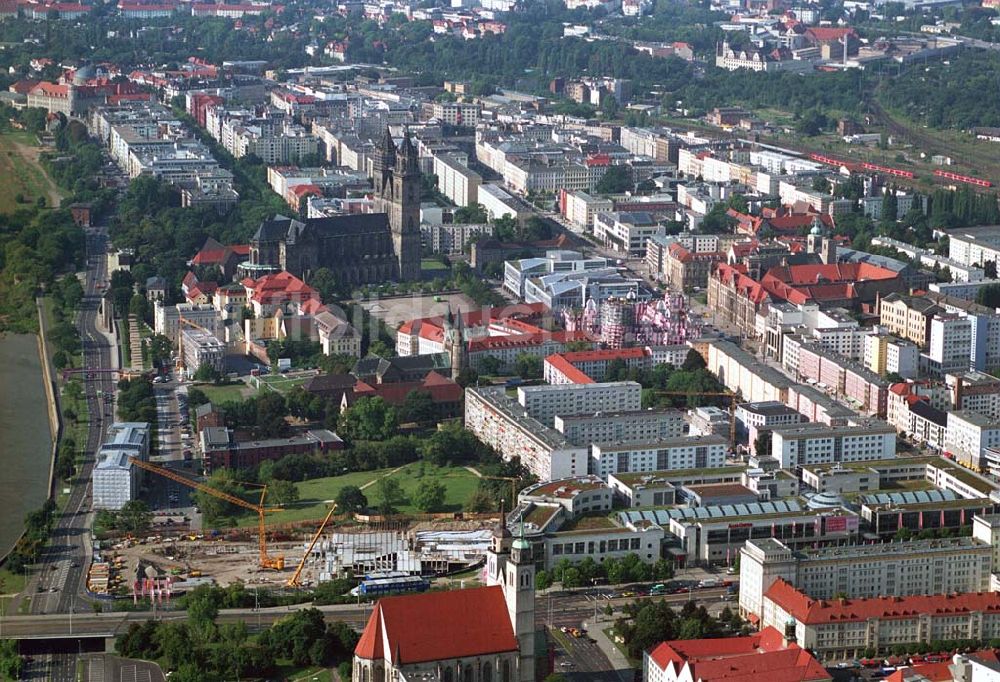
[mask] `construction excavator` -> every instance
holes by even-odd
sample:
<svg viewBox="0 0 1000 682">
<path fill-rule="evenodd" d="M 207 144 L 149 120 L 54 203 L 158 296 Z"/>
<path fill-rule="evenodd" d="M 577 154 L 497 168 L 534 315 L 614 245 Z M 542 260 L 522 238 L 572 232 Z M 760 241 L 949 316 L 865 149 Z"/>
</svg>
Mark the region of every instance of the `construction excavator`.
<svg viewBox="0 0 1000 682">
<path fill-rule="evenodd" d="M 258 516 L 259 554 L 259 562 L 262 569 L 277 570 L 283 570 L 285 565 L 284 556 L 278 555 L 272 556 L 268 554 L 266 540 L 265 517 L 266 513 L 280 511 L 280 508 L 266 508 L 264 504 L 267 490 L 267 486 L 262 486 L 260 504 L 255 504 L 221 491 L 160 466 L 129 456 L 129 461 L 140 468 L 194 489 L 226 501 L 230 503 L 255 512 Z"/>
</svg>

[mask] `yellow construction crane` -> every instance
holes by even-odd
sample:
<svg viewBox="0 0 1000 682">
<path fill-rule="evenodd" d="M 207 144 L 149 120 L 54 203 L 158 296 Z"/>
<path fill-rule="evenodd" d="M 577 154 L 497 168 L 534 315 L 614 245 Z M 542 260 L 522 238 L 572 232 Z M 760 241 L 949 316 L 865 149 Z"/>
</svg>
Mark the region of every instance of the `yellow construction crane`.
<svg viewBox="0 0 1000 682">
<path fill-rule="evenodd" d="M 736 407 L 738 403 L 738 396 L 730 392 L 692 392 L 676 391 L 654 390 L 655 395 L 684 396 L 688 396 L 725 397 L 730 399 L 730 428 L 729 443 L 730 449 L 735 455 L 736 441 Z"/>
<path fill-rule="evenodd" d="M 141 468 L 233 504 L 256 512 L 258 516 L 259 558 L 261 568 L 275 570 L 284 570 L 284 559 L 283 555 L 269 556 L 267 550 L 266 542 L 265 513 L 281 511 L 277 508 L 264 508 L 264 502 L 267 488 L 263 485 L 261 493 L 260 503 L 255 505 L 242 499 L 193 480 L 165 468 L 130 456 L 129 461 Z"/>
<path fill-rule="evenodd" d="M 315 545 L 326 526 L 336 511 L 336 504 L 334 504 L 318 528 L 295 571 L 293 576 L 285 583 L 289 587 L 301 587 L 299 579 L 306 562 L 310 555 Z"/>
<path fill-rule="evenodd" d="M 491 480 L 500 480 L 509 481 L 511 484 L 511 489 L 512 493 L 510 503 L 510 508 L 514 509 L 517 505 L 516 499 L 517 495 L 516 486 L 519 479 L 512 477 L 492 476 L 484 475 L 480 478 Z"/>
</svg>

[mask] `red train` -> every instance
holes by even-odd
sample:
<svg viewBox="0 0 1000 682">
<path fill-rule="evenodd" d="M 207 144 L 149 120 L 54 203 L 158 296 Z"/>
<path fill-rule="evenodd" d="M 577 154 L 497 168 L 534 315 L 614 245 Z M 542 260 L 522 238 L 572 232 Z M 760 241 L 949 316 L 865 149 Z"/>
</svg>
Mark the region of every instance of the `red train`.
<svg viewBox="0 0 1000 682">
<path fill-rule="evenodd" d="M 990 181 L 942 170 L 934 170 L 932 175 L 939 177 L 980 187 L 988 188 L 993 186 Z"/>
<path fill-rule="evenodd" d="M 872 171 L 884 173 L 898 177 L 910 179 L 914 179 L 914 173 L 912 172 L 865 162 L 861 164 L 862 168 Z"/>
</svg>

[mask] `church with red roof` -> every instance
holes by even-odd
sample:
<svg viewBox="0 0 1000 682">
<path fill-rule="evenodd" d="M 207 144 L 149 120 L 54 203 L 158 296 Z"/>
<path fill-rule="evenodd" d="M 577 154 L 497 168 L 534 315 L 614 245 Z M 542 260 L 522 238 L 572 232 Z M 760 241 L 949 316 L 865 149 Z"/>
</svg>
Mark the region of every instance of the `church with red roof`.
<svg viewBox="0 0 1000 682">
<path fill-rule="evenodd" d="M 530 544 L 522 537 L 515 539 L 502 521 L 494 531 L 490 549 L 487 553 L 486 587 L 382 598 L 376 603 L 354 652 L 352 678 L 354 682 L 387 682 L 391 680 L 433 679 L 442 682 L 532 682 L 535 678 L 534 566 Z"/>
</svg>

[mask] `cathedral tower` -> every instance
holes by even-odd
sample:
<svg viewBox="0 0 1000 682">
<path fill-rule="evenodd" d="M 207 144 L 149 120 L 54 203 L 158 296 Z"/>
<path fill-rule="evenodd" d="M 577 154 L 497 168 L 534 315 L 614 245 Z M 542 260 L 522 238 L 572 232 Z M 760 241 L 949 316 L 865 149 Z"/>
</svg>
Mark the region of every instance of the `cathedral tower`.
<svg viewBox="0 0 1000 682">
<path fill-rule="evenodd" d="M 513 632 L 519 643 L 518 682 L 532 682 L 535 678 L 535 568 L 530 544 L 524 537 L 523 523 L 519 537 L 514 539 L 507 525 L 504 509 L 501 504 L 500 522 L 494 530 L 490 548 L 487 553 L 486 572 L 486 585 L 499 585 L 503 591 Z"/>
<path fill-rule="evenodd" d="M 392 174 L 392 200 L 389 210 L 389 219 L 394 247 L 399 263 L 399 275 L 401 280 L 406 281 L 418 280 L 420 276 L 420 225 L 421 175 L 419 167 L 417 150 L 407 130 L 404 135 L 401 145 L 395 156 L 395 168 Z"/>
</svg>

